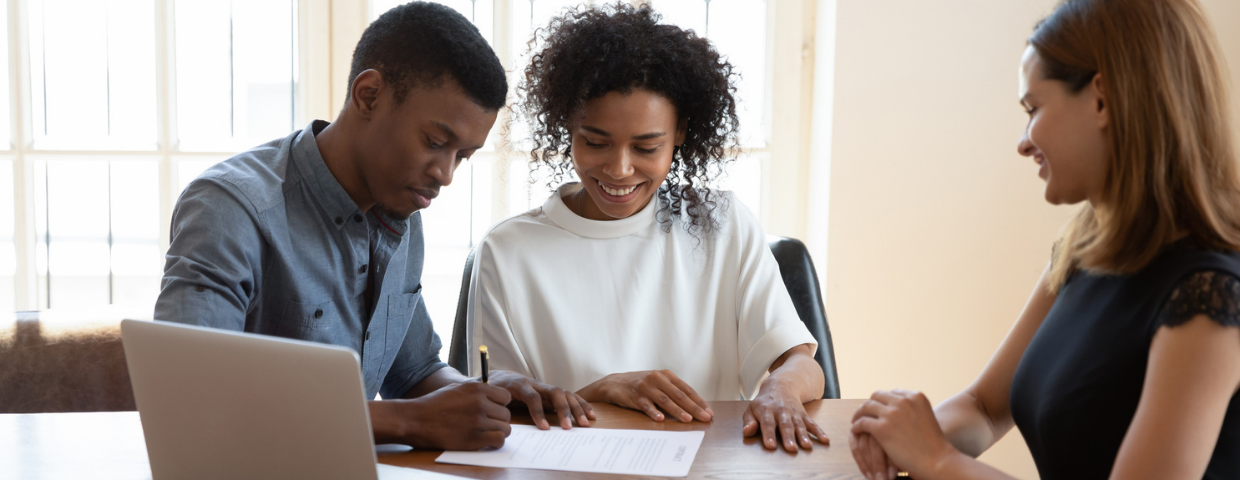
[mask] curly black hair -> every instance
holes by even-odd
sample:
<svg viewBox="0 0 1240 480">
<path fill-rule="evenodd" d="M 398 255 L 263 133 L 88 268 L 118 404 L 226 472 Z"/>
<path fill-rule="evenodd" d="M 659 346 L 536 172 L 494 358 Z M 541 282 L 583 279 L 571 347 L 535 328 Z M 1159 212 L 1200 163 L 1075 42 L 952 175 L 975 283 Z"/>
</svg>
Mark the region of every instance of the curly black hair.
<svg viewBox="0 0 1240 480">
<path fill-rule="evenodd" d="M 436 86 L 449 77 L 457 82 L 471 99 L 484 108 L 496 111 L 504 106 L 508 88 L 505 72 L 497 56 L 474 25 L 462 15 L 451 8 L 440 4 L 417 1 L 395 7 L 378 17 L 364 32 L 354 50 L 348 84 L 350 95 L 354 79 L 366 69 L 374 69 L 381 73 L 385 81 L 393 85 L 394 98 L 399 105 L 410 89 L 419 86 Z"/>
<path fill-rule="evenodd" d="M 533 162 L 537 168 L 550 170 L 552 184 L 559 183 L 573 174 L 570 129 L 583 110 L 586 102 L 616 91 L 625 93 L 642 88 L 666 97 L 675 107 L 679 121 L 688 126 L 683 144 L 675 149 L 670 172 L 658 193 L 666 198 L 658 218 L 666 231 L 671 228 L 672 218 L 684 214 L 690 219 L 685 227 L 690 233 L 717 228 L 716 210 L 718 197 L 708 186 L 722 174 L 730 152 L 739 148 L 735 81 L 740 76 L 707 39 L 673 25 L 659 24 L 661 17 L 647 4 L 637 7 L 624 2 L 600 7 L 569 8 L 545 29 L 539 29 L 529 44 L 531 52 L 541 43 L 543 49 L 533 54 L 517 92 L 521 97 L 514 109 L 530 123 Z"/>
</svg>

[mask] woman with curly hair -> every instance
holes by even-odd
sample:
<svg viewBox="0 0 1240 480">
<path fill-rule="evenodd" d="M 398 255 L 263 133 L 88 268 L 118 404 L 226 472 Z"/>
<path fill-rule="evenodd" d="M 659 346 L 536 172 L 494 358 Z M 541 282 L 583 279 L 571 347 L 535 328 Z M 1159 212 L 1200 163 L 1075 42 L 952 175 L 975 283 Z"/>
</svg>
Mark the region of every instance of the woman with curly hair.
<svg viewBox="0 0 1240 480">
<path fill-rule="evenodd" d="M 591 402 L 605 402 L 642 411 L 655 420 L 710 421 L 714 415 L 705 400 L 752 400 L 742 420 L 745 436 L 761 435 L 766 448 L 812 449 L 811 439 L 826 443 L 825 433 L 807 416 L 802 403 L 821 397 L 825 376 L 812 356 L 817 345 L 797 315 L 756 218 L 729 193 L 709 188 L 735 149 L 738 128 L 733 69 L 704 38 L 678 27 L 658 23 L 660 17 L 648 6 L 615 5 L 566 11 L 531 43 L 541 45 L 526 70 L 517 112 L 531 123 L 534 162 L 556 172 L 556 182 L 573 173 L 581 181 L 564 184 L 540 208 L 497 224 L 477 247 L 468 303 L 472 345 L 487 345 L 491 353 L 492 383 L 506 387 L 519 399 L 547 398 L 563 428 L 589 424 Z M 531 412 L 540 428 L 549 427 L 542 412 Z"/>
</svg>

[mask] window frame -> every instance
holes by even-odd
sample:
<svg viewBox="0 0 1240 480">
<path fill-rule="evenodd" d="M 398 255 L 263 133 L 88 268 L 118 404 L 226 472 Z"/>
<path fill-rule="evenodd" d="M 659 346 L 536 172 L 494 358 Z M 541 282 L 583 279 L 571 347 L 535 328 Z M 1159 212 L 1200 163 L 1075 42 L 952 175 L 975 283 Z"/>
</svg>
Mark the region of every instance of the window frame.
<svg viewBox="0 0 1240 480">
<path fill-rule="evenodd" d="M 228 158 L 238 151 L 217 150 L 201 151 L 181 150 L 177 140 L 175 19 L 174 0 L 153 0 L 155 23 L 156 150 L 42 149 L 35 148 L 30 80 L 29 0 L 11 0 L 7 2 L 10 117 L 10 143 L 7 148 L 0 147 L 0 155 L 12 160 L 14 179 L 14 239 L 16 258 L 14 304 L 18 311 L 48 308 L 47 299 L 41 298 L 36 254 L 40 233 L 36 231 L 35 166 L 38 161 L 92 158 L 104 162 L 119 158 L 155 160 L 159 170 L 159 249 L 165 252 L 169 246 L 168 229 L 177 195 L 179 161 L 183 160 Z M 330 41 L 325 36 L 311 34 L 330 30 L 330 0 L 291 0 L 296 20 L 294 35 L 297 57 L 295 76 L 294 128 L 301 128 L 312 118 L 325 118 L 326 102 L 315 98 L 325 98 L 330 85 L 324 81 L 329 75 L 325 60 L 311 53 L 327 50 Z"/>
</svg>

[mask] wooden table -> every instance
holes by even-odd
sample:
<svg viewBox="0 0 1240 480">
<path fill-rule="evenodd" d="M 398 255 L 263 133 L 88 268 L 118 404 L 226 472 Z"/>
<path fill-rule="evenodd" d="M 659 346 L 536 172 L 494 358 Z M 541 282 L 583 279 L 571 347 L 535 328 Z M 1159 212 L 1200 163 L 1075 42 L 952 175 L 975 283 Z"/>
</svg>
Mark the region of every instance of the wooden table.
<svg viewBox="0 0 1240 480">
<path fill-rule="evenodd" d="M 598 418 L 593 428 L 618 428 L 680 431 L 701 429 L 706 435 L 688 478 L 733 479 L 774 478 L 864 480 L 851 456 L 847 441 L 850 418 L 863 400 L 821 400 L 806 405 L 807 409 L 830 436 L 831 446 L 816 445 L 812 451 L 793 453 L 765 450 L 756 438 L 742 438 L 740 420 L 747 402 L 711 402 L 716 419 L 710 423 L 653 422 L 641 413 L 608 405 L 594 405 Z M 26 479 L 89 479 L 112 480 L 149 479 L 151 475 L 139 418 L 137 412 L 110 412 L 106 413 L 75 413 L 0 415 L 0 477 Z M 440 451 L 419 450 L 399 453 L 380 453 L 380 463 L 424 469 L 477 479 L 584 478 L 634 479 L 642 477 L 514 469 L 509 470 L 433 463 Z M 513 423 L 530 423 L 528 416 L 516 415 Z"/>
</svg>

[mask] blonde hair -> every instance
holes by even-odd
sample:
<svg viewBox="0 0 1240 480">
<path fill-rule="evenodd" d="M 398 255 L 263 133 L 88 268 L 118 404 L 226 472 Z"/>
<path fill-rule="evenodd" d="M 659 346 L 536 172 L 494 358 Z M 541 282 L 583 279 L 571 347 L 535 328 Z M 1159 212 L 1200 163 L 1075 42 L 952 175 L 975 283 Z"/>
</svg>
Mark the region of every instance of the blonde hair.
<svg viewBox="0 0 1240 480">
<path fill-rule="evenodd" d="M 1054 250 L 1050 279 L 1051 288 L 1056 292 L 1077 269 L 1116 274 L 1133 273 L 1148 265 L 1166 245 L 1186 234 L 1209 248 L 1240 250 L 1240 183 L 1233 143 L 1224 71 L 1213 32 L 1196 0 L 1066 0 L 1051 15 L 1039 23 L 1028 42 L 1041 57 L 1045 78 L 1065 82 L 1077 94 L 1099 74 L 1109 113 L 1108 133 L 1111 151 L 1104 191 L 1097 205 L 1085 206 L 1067 225 Z"/>
</svg>

